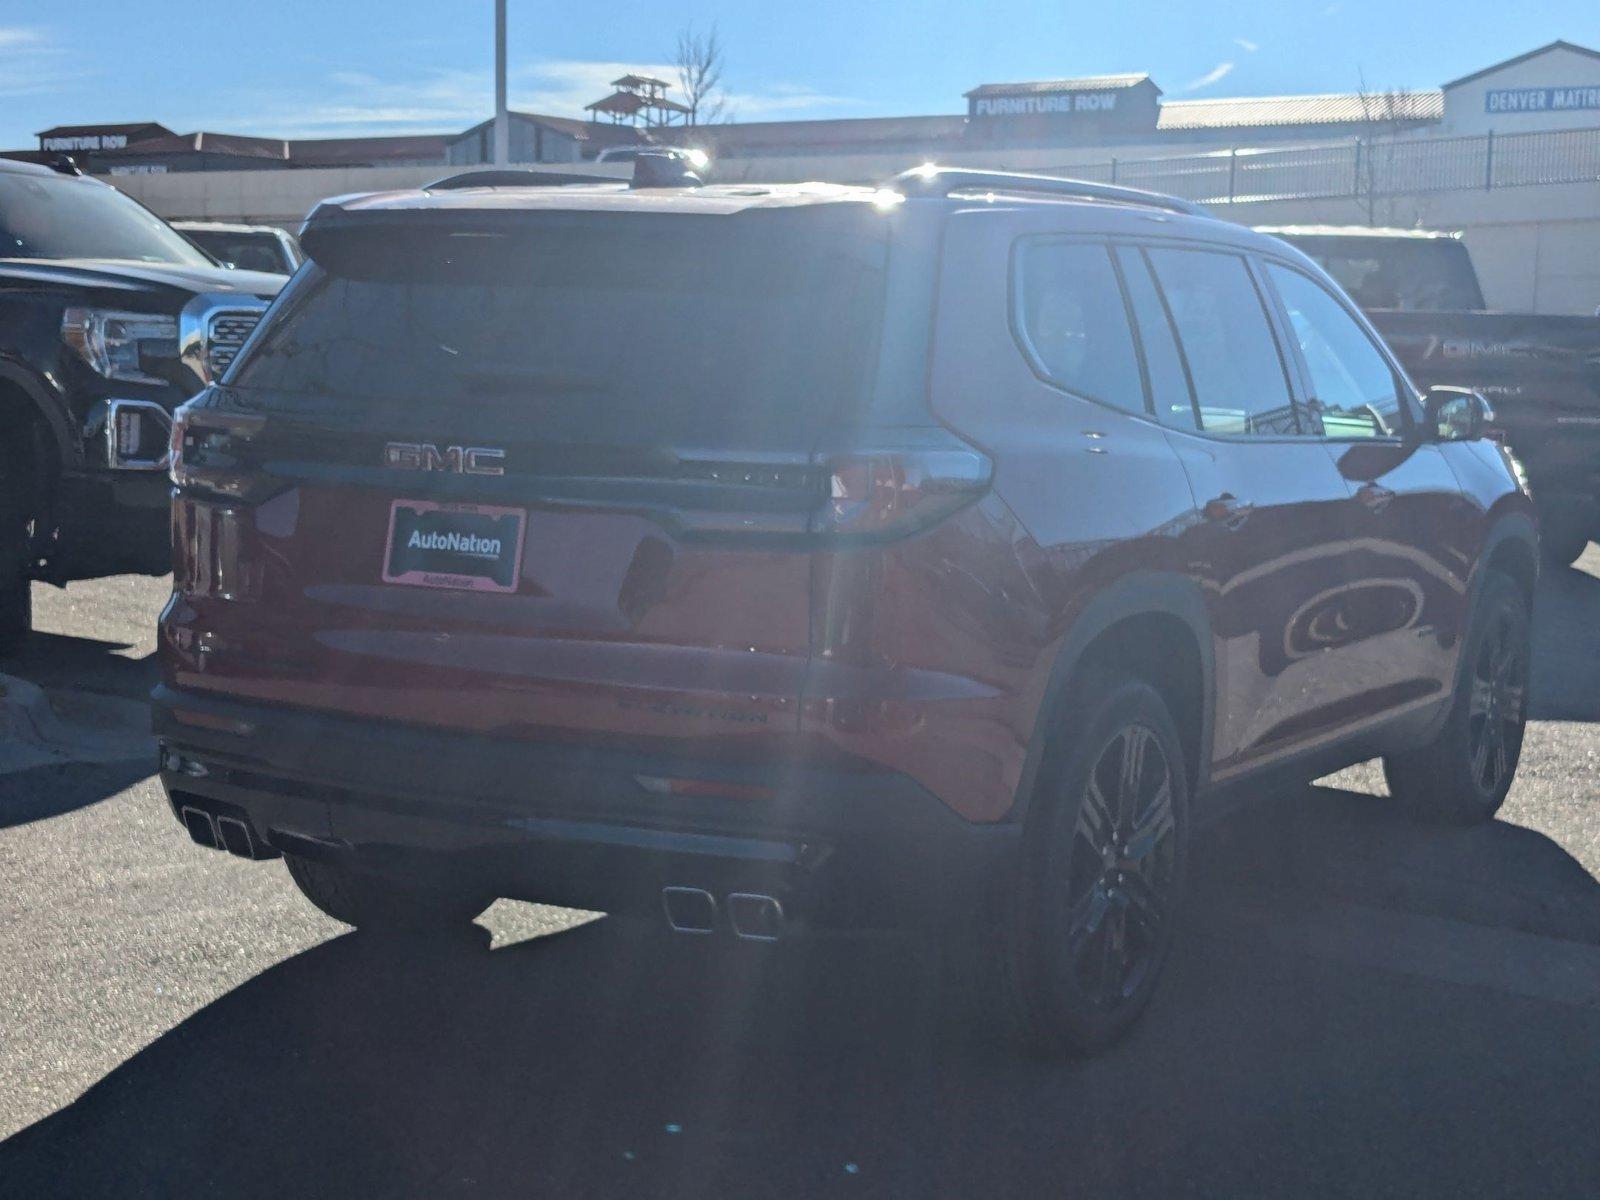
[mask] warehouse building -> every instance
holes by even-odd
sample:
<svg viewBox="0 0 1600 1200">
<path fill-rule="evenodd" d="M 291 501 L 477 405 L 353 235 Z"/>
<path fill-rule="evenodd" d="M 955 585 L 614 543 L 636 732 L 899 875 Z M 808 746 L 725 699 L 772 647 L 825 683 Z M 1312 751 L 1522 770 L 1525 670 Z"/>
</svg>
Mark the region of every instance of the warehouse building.
<svg viewBox="0 0 1600 1200">
<path fill-rule="evenodd" d="M 666 82 L 632 75 L 614 81 L 618 91 L 588 106 L 589 119 L 522 112 L 510 113 L 510 160 L 519 163 L 579 163 L 595 159 L 604 148 L 647 142 L 691 145 L 706 150 L 735 177 L 857 179 L 879 175 L 886 166 L 935 158 L 1017 167 L 1084 162 L 1109 156 L 1148 157 L 1406 136 L 1464 135 L 1600 127 L 1600 52 L 1558 40 L 1448 83 L 1439 89 L 1167 101 L 1149 74 L 1133 73 L 983 84 L 964 93 L 965 111 L 941 115 L 683 125 L 684 107 L 670 100 Z M 469 166 L 491 161 L 492 121 L 455 133 L 357 138 L 284 140 L 206 131 L 178 134 L 156 122 L 62 126 L 40 132 L 38 151 L 12 152 L 35 159 L 70 153 L 92 173 L 117 174 L 330 167 Z"/>
</svg>

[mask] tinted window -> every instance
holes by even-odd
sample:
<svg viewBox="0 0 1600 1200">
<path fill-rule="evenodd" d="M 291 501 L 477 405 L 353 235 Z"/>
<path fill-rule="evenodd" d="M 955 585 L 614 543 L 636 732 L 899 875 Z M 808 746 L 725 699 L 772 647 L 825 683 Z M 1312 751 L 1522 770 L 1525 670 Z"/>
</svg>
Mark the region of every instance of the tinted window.
<svg viewBox="0 0 1600 1200">
<path fill-rule="evenodd" d="M 1196 428 L 1195 409 L 1169 318 L 1162 299 L 1152 280 L 1144 255 L 1137 249 L 1122 247 L 1116 251 L 1134 314 L 1139 338 L 1142 345 L 1155 413 L 1162 422 L 1190 429 Z"/>
<path fill-rule="evenodd" d="M 287 263 L 280 242 L 270 234 L 258 234 L 187 230 L 188 236 L 219 261 L 239 269 L 284 274 L 291 273 L 292 267 Z"/>
<path fill-rule="evenodd" d="M 1269 263 L 1267 272 L 1282 300 L 1311 377 L 1312 393 L 1310 412 L 1314 422 L 1329 437 L 1383 436 L 1399 432 L 1401 402 L 1395 374 L 1363 329 L 1323 286 L 1296 270 Z"/>
<path fill-rule="evenodd" d="M 793 211 L 724 216 L 538 213 L 500 231 L 406 227 L 309 234 L 304 248 L 318 268 L 299 278 L 255 346 L 228 377 L 271 411 L 299 410 L 407 425 L 419 416 L 450 415 L 454 425 L 510 420 L 553 441 L 748 447 L 808 448 L 821 420 L 864 392 L 882 318 L 883 219 L 873 211 Z"/>
<path fill-rule="evenodd" d="M 1017 294 L 1020 326 L 1037 369 L 1053 382 L 1074 393 L 1133 412 L 1146 413 L 1142 380 L 1121 290 L 1106 247 L 1100 244 L 1041 241 L 1028 241 L 1019 246 Z"/>
<path fill-rule="evenodd" d="M 211 267 L 209 260 L 156 216 L 115 189 L 94 181 L 77 177 L 0 172 L 0 258 L 67 259 L 71 258 L 116 259 Z"/>
<path fill-rule="evenodd" d="M 1148 253 L 1171 313 L 1199 409 L 1200 426 L 1207 431 L 1227 433 L 1292 434 L 1298 431 L 1284 367 L 1263 305 L 1243 259 L 1231 254 L 1183 250 L 1151 249 Z"/>
<path fill-rule="evenodd" d="M 1293 235 L 1285 238 L 1319 262 L 1361 308 L 1368 309 L 1395 309 L 1407 311 L 1466 311 L 1483 309 L 1484 302 L 1466 245 L 1452 238 L 1423 238 Z"/>
</svg>

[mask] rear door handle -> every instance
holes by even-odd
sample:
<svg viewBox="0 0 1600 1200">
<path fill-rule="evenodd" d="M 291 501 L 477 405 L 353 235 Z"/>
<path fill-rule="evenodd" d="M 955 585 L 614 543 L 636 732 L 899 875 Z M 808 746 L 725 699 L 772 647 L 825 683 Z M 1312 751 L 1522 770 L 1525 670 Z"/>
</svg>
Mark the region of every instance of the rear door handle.
<svg viewBox="0 0 1600 1200">
<path fill-rule="evenodd" d="M 1238 530 L 1244 525 L 1254 510 L 1254 506 L 1251 502 L 1242 501 L 1232 494 L 1226 492 L 1208 501 L 1203 507 L 1202 514 L 1206 519 L 1223 525 L 1230 530 Z"/>
<path fill-rule="evenodd" d="M 1359 487 L 1355 494 L 1358 501 L 1374 515 L 1381 515 L 1389 506 L 1397 495 L 1394 491 L 1376 483 L 1368 482 Z"/>
</svg>

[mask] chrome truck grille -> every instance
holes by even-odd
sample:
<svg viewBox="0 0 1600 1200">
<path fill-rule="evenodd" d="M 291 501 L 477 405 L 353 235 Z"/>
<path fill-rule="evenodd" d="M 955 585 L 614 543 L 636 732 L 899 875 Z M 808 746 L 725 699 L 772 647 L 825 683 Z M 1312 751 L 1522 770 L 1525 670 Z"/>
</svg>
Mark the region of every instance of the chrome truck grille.
<svg viewBox="0 0 1600 1200">
<path fill-rule="evenodd" d="M 266 310 L 269 298 L 228 293 L 194 295 L 179 313 L 179 347 L 182 360 L 202 386 L 214 382 L 231 364 Z"/>
<path fill-rule="evenodd" d="M 229 367 L 261 317 L 261 311 L 222 311 L 211 314 L 207 327 L 205 343 L 205 356 L 211 380 L 219 378 Z"/>
</svg>

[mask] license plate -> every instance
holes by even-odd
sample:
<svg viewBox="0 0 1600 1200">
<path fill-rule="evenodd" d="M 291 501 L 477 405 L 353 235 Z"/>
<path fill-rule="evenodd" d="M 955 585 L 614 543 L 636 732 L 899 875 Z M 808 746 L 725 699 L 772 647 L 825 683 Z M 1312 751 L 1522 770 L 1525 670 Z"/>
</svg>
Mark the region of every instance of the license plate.
<svg viewBox="0 0 1600 1200">
<path fill-rule="evenodd" d="M 392 503 L 383 580 L 388 583 L 472 591 L 513 592 L 517 589 L 526 513 L 524 509 L 459 503 L 397 500 Z"/>
</svg>

